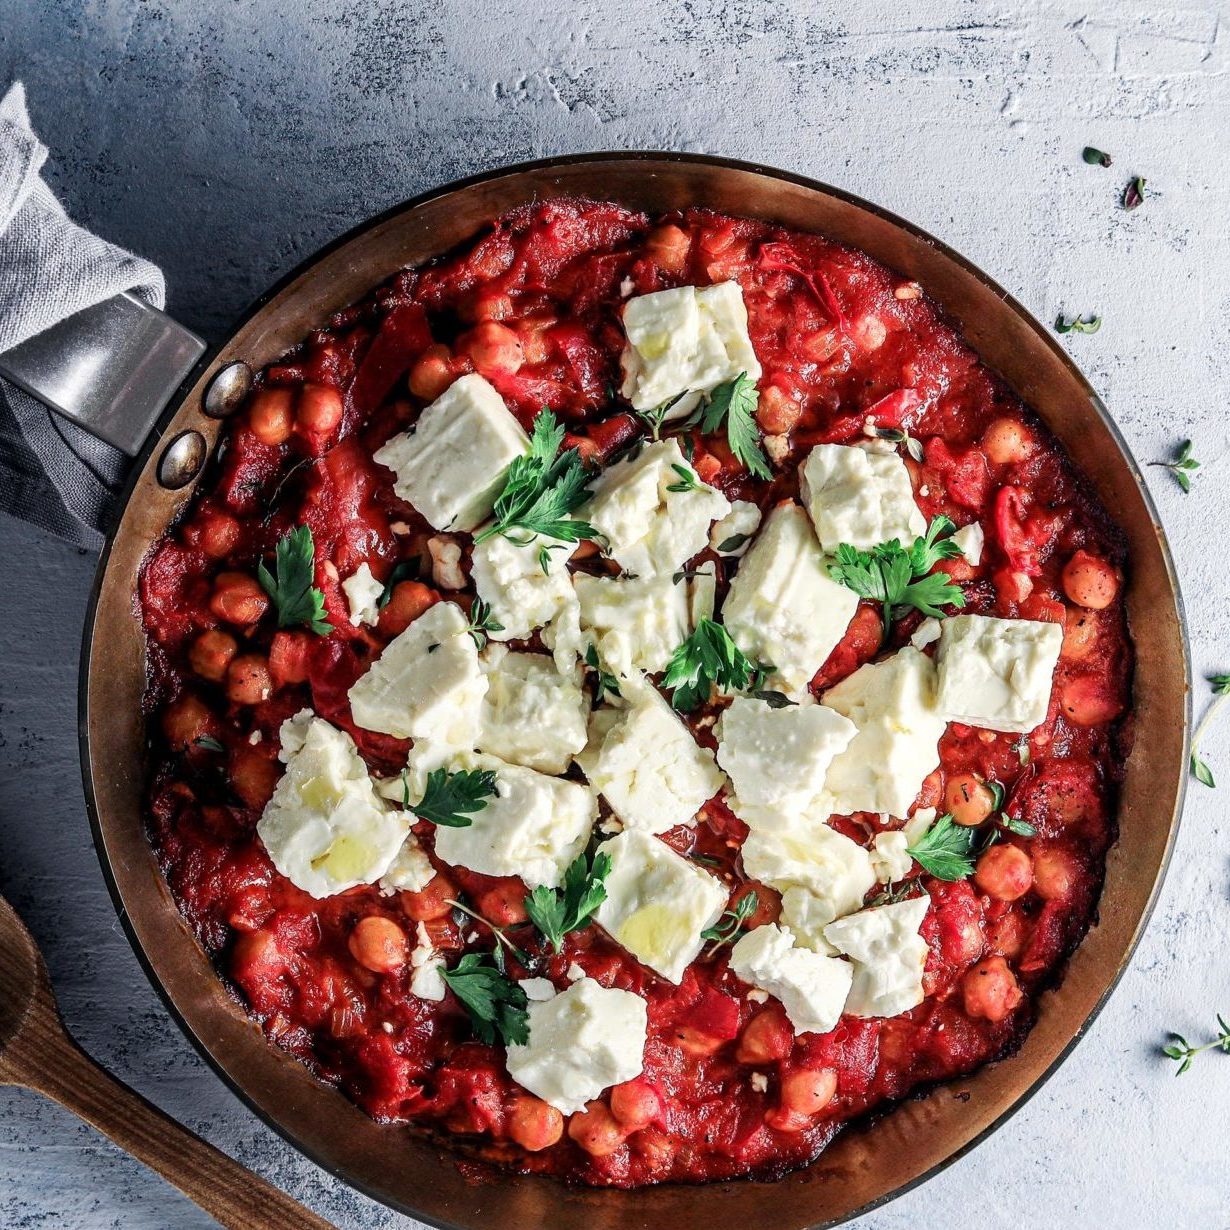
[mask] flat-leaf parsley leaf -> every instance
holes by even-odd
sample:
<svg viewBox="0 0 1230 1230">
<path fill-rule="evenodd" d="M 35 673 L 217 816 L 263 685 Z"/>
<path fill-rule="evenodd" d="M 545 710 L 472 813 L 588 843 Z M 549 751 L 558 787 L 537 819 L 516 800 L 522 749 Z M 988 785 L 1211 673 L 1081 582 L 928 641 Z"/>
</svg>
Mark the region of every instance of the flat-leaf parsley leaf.
<svg viewBox="0 0 1230 1230">
<path fill-rule="evenodd" d="M 467 953 L 452 970 L 441 968 L 442 977 L 469 1014 L 475 1033 L 481 1041 L 489 1045 L 495 1044 L 497 1032 L 506 1045 L 527 1043 L 529 1035 L 527 1005 L 527 997 L 523 989 L 492 965 L 486 964 L 485 954 Z"/>
<path fill-rule="evenodd" d="M 606 898 L 605 880 L 611 869 L 610 854 L 598 852 L 590 865 L 583 851 L 566 869 L 562 890 L 539 885 L 524 899 L 528 917 L 557 953 L 561 951 L 564 935 L 586 926 L 593 914 Z"/>
<path fill-rule="evenodd" d="M 743 371 L 735 379 L 720 384 L 713 389 L 704 405 L 693 416 L 705 434 L 712 434 L 725 422 L 727 439 L 733 454 L 754 476 L 767 480 L 771 479 L 772 475 L 767 459 L 760 445 L 760 435 L 755 418 L 758 402 L 758 394 L 754 381 Z"/>
<path fill-rule="evenodd" d="M 662 679 L 662 687 L 673 689 L 672 705 L 677 711 L 690 712 L 707 699 L 714 685 L 727 692 L 743 690 L 756 675 L 756 667 L 737 647 L 724 627 L 710 619 L 701 619 L 691 634 L 672 654 Z"/>
<path fill-rule="evenodd" d="M 275 572 L 271 573 L 262 560 L 257 567 L 258 580 L 277 608 L 278 627 L 305 625 L 319 635 L 327 635 L 334 629 L 325 616 L 323 591 L 314 586 L 314 544 L 310 527 L 302 525 L 280 538 L 275 548 Z"/>
<path fill-rule="evenodd" d="M 1201 740 L 1208 727 L 1230 697 L 1230 673 L 1208 676 L 1215 698 L 1197 725 L 1192 735 L 1190 765 L 1192 773 L 1200 783 L 1210 788 L 1215 788 L 1215 781 L 1212 771 L 1198 753 Z"/>
<path fill-rule="evenodd" d="M 1183 491 L 1188 493 L 1191 488 L 1191 473 L 1200 468 L 1201 463 L 1192 456 L 1193 445 L 1191 440 L 1184 440 L 1172 461 L 1156 461 L 1148 463 L 1150 466 L 1161 467 L 1170 471 Z"/>
<path fill-rule="evenodd" d="M 750 891 L 740 898 L 733 909 L 728 909 L 723 912 L 715 925 L 701 932 L 701 938 L 712 942 L 708 952 L 711 954 L 727 943 L 733 942 L 744 928 L 747 921 L 758 907 L 759 901 L 756 891 Z"/>
<path fill-rule="evenodd" d="M 407 806 L 421 819 L 446 827 L 468 827 L 472 822 L 472 813 L 486 809 L 486 799 L 497 794 L 496 773 L 492 770 L 467 770 L 451 773 L 441 767 L 429 772 L 422 800 L 416 804 L 409 804 L 403 776 L 404 792 L 407 796 Z"/>
<path fill-rule="evenodd" d="M 977 830 L 955 824 L 951 814 L 945 814 L 912 845 L 907 849 L 910 856 L 932 875 L 941 880 L 956 881 L 967 878 L 974 870 L 973 852 L 977 841 Z"/>
</svg>

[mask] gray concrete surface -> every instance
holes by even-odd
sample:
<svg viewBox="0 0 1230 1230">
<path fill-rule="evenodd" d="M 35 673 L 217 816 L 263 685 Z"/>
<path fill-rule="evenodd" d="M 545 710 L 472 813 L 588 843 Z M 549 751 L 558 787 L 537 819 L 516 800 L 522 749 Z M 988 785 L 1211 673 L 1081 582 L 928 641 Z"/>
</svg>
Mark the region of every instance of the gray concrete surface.
<svg viewBox="0 0 1230 1230">
<path fill-rule="evenodd" d="M 54 152 L 48 174 L 77 218 L 165 265 L 172 310 L 195 329 L 214 335 L 268 281 L 362 217 L 459 174 L 546 153 L 622 147 L 694 149 L 763 160 L 825 179 L 887 205 L 941 236 L 992 273 L 1045 321 L 1061 310 L 1102 312 L 1102 332 L 1066 343 L 1105 396 L 1141 460 L 1163 458 L 1188 435 L 1205 466 L 1185 497 L 1162 469 L 1147 471 L 1180 560 L 1198 672 L 1230 669 L 1230 576 L 1222 558 L 1227 524 L 1230 253 L 1225 157 L 1230 148 L 1227 8 L 1206 2 L 964 3 L 918 0 L 843 6 L 794 0 L 627 0 L 622 4 L 390 0 L 245 2 L 204 0 L 0 0 L 0 84 L 25 79 L 36 124 Z M 858 1223 L 861 1230 L 989 1226 L 1230 1227 L 1225 1147 L 1230 1057 L 1212 1052 L 1178 1082 L 1157 1050 L 1168 1027 L 1205 1039 L 1216 1011 L 1230 1012 L 1230 841 L 1218 794 L 1194 786 L 1172 869 L 1151 928 L 1113 1000 L 1059 1074 L 1008 1126 L 934 1181 Z M 69 1025 L 92 1053 L 166 1109 L 345 1228 L 411 1226 L 324 1175 L 261 1126 L 199 1061 L 158 1004 L 115 921 L 89 840 L 79 782 L 74 720 L 77 644 L 94 560 L 12 521 L 0 528 L 0 884 L 43 942 Z M 29 1094 L 0 1089 L 0 1226 L 7 1230 L 196 1230 L 209 1220 L 86 1128 Z M 1117 192 L 1132 173 L 1149 177 L 1148 203 L 1132 215 L 1116 209 Z M 1207 756 L 1230 786 L 1230 720 L 1207 739 Z M 1110 172 L 1080 162 L 1086 142 L 1115 153 Z"/>
</svg>

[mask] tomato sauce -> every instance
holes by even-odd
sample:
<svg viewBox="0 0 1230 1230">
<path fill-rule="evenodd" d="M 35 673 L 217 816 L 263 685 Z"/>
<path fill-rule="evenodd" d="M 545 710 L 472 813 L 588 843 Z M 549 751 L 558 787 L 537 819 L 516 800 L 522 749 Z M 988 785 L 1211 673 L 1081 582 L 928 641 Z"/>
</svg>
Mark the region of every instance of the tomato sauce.
<svg viewBox="0 0 1230 1230">
<path fill-rule="evenodd" d="M 814 1158 L 847 1120 L 1012 1052 L 1029 1028 L 1035 1003 L 1093 920 L 1130 736 L 1131 649 L 1119 584 L 1125 562 L 1121 536 L 1044 426 L 985 368 L 919 289 L 863 254 L 822 238 L 698 210 L 652 219 L 609 203 L 545 201 L 502 218 L 466 249 L 396 278 L 333 318 L 261 376 L 250 402 L 229 427 L 187 514 L 152 550 L 141 571 L 140 602 L 149 642 L 150 835 L 175 898 L 226 981 L 269 1037 L 382 1121 L 406 1122 L 511 1166 L 590 1184 L 623 1186 L 783 1173 Z M 622 299 L 672 286 L 739 281 L 762 374 L 758 416 L 776 479 L 754 480 L 719 438 L 694 435 L 694 462 L 702 479 L 765 508 L 797 491 L 797 465 L 817 442 L 865 442 L 869 429 L 897 429 L 924 516 L 980 523 L 987 538 L 981 562 L 943 561 L 973 612 L 1062 622 L 1066 631 L 1047 720 L 1026 738 L 950 724 L 917 805 L 953 810 L 963 782 L 1002 784 L 1005 813 L 1036 830 L 997 843 L 1025 852 L 1028 888 L 1017 896 L 990 861 L 969 880 L 947 884 L 913 868 L 933 902 L 922 927 L 929 949 L 922 1004 L 895 1019 L 844 1018 L 831 1033 L 794 1035 L 780 1006 L 742 985 L 726 968 L 727 949 L 693 964 L 677 988 L 647 971 L 595 927 L 570 934 L 555 956 L 525 923 L 523 885 L 441 866 L 425 891 L 384 896 L 373 886 L 317 901 L 276 873 L 254 829 L 282 769 L 277 757 L 279 723 L 306 705 L 351 734 L 375 774 L 397 773 L 409 744 L 353 725 L 345 693 L 390 639 L 439 596 L 425 545 L 432 529 L 392 493 L 392 477 L 370 455 L 458 376 L 477 369 L 491 381 L 526 428 L 544 405 L 559 414 L 584 458 L 600 464 L 646 431 L 618 398 Z M 568 1131 L 506 1075 L 501 1048 L 480 1044 L 454 995 L 432 1004 L 409 993 L 409 968 L 376 973 L 355 958 L 350 939 L 357 921 L 375 914 L 413 936 L 420 921 L 451 966 L 462 951 L 491 949 L 491 930 L 447 903 L 461 899 L 529 952 L 534 973 L 564 985 L 570 967 L 647 999 L 649 1027 L 642 1078 L 601 1101 L 650 1109 L 603 1140 Z M 311 527 L 331 636 L 275 627 L 254 576 L 280 537 L 300 523 Z M 696 826 L 665 835 L 676 848 L 699 856 L 741 896 L 743 824 L 714 799 Z M 900 618 L 881 647 L 878 610 L 864 603 L 813 685 L 819 692 L 876 655 L 907 643 L 921 617 Z M 381 582 L 402 575 L 376 626 L 352 627 L 340 582 L 365 560 Z M 884 824 L 874 814 L 834 819 L 835 827 L 867 845 Z M 758 884 L 757 925 L 777 916 L 777 894 Z M 696 738 L 713 747 L 712 709 L 689 716 Z M 797 1095 L 818 1080 L 833 1096 L 818 1112 Z M 731 562 L 717 560 L 720 595 Z M 431 825 L 415 829 L 430 854 Z"/>
</svg>

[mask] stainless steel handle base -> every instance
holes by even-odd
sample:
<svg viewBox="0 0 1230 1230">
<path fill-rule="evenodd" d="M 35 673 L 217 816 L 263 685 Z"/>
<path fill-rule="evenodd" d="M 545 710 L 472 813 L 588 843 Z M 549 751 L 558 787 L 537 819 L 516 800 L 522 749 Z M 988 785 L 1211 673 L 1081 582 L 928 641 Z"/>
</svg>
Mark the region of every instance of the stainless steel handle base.
<svg viewBox="0 0 1230 1230">
<path fill-rule="evenodd" d="M 138 453 L 165 405 L 207 348 L 204 340 L 132 294 L 124 293 L 83 311 L 0 355 L 0 375 L 58 413 L 132 457 Z"/>
</svg>

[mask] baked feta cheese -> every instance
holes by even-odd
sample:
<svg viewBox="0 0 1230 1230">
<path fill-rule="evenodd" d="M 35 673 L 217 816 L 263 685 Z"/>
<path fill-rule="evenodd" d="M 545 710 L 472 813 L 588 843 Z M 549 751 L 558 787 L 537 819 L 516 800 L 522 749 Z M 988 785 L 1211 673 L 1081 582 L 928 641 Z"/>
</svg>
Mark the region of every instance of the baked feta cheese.
<svg viewBox="0 0 1230 1230">
<path fill-rule="evenodd" d="M 630 680 L 623 685 L 626 703 L 622 708 L 597 710 L 591 719 L 589 744 L 577 760 L 595 792 L 602 795 L 625 827 L 652 834 L 661 833 L 677 825 L 693 823 L 700 807 L 721 790 L 724 780 L 711 752 L 699 745 L 662 696 L 651 685 Z"/>
<path fill-rule="evenodd" d="M 347 599 L 351 624 L 356 627 L 365 624 L 375 624 L 379 616 L 379 600 L 383 593 L 384 587 L 382 583 L 375 579 L 367 562 L 363 562 L 348 579 L 342 582 L 341 587 Z"/>
<path fill-rule="evenodd" d="M 859 603 L 856 594 L 829 578 L 821 549 L 806 513 L 797 504 L 787 503 L 773 509 L 736 573 L 723 606 L 723 622 L 738 647 L 753 661 L 773 664 L 776 670 L 769 683 L 794 696 L 805 693 L 812 679 L 844 635 Z"/>
<path fill-rule="evenodd" d="M 688 965 L 697 957 L 702 946 L 701 932 L 713 925 L 722 914 L 729 896 L 727 886 L 695 863 L 683 857 L 653 835 L 629 830 L 603 843 L 597 849 L 611 858 L 611 869 L 605 880 L 606 897 L 594 915 L 601 926 L 639 961 L 673 983 L 679 983 Z"/>
<path fill-rule="evenodd" d="M 865 909 L 829 924 L 825 929 L 825 937 L 839 951 L 853 959 L 853 980 L 844 1011 L 858 1017 L 894 1017 L 921 1003 L 924 997 L 922 981 L 929 946 L 919 933 L 931 900 L 926 894 L 902 902 Z"/>
<path fill-rule="evenodd" d="M 688 604 L 692 629 L 696 627 L 704 620 L 712 620 L 716 604 L 716 567 L 713 561 L 708 560 L 701 563 L 687 581 L 688 589 Z"/>
<path fill-rule="evenodd" d="M 1048 711 L 1053 677 L 1063 642 L 1062 624 L 1018 619 L 1002 619 L 979 615 L 963 615 L 943 621 L 937 657 L 939 675 L 937 707 L 951 721 L 1003 732 L 1028 733 L 1045 720 Z"/>
<path fill-rule="evenodd" d="M 708 544 L 711 523 L 729 513 L 730 503 L 719 491 L 701 482 L 683 455 L 677 439 L 673 438 L 645 446 L 638 455 L 608 466 L 593 484 L 593 495 L 580 514 L 608 540 L 608 554 L 627 572 L 642 578 L 660 574 L 671 575 Z"/>
<path fill-rule="evenodd" d="M 838 1023 L 851 986 L 853 971 L 849 963 L 797 945 L 789 932 L 771 924 L 755 928 L 742 936 L 733 946 L 729 961 L 730 970 L 742 980 L 769 993 L 781 1002 L 796 1033 L 826 1033 Z"/>
<path fill-rule="evenodd" d="M 582 671 L 577 664 L 561 674 L 553 660 L 542 654 L 511 652 L 503 645 L 490 643 L 482 655 L 482 665 L 489 683 L 481 708 L 477 748 L 503 760 L 549 774 L 563 775 L 575 754 L 583 749 L 587 740 L 588 701 L 582 687 Z"/>
<path fill-rule="evenodd" d="M 416 943 L 410 955 L 411 976 L 410 991 L 416 997 L 427 1001 L 438 1002 L 444 1000 L 446 985 L 440 971 L 444 963 L 433 946 L 430 935 L 424 923 L 420 920 L 416 927 Z"/>
<path fill-rule="evenodd" d="M 980 523 L 973 522 L 953 532 L 952 540 L 958 547 L 969 564 L 976 566 L 980 564 L 985 543 L 985 535 Z"/>
<path fill-rule="evenodd" d="M 732 558 L 740 557 L 746 552 L 751 541 L 762 520 L 761 510 L 755 503 L 742 500 L 734 500 L 727 514 L 715 523 L 710 532 L 710 545 L 718 554 Z"/>
<path fill-rule="evenodd" d="M 825 787 L 834 813 L 844 815 L 865 811 L 904 817 L 916 799 L 925 778 L 939 765 L 938 742 L 947 725 L 936 706 L 935 666 L 931 659 L 916 649 L 905 647 L 883 662 L 866 664 L 824 694 L 823 703 L 848 717 L 858 729 L 854 738 L 829 767 Z"/>
<path fill-rule="evenodd" d="M 525 544 L 496 534 L 475 545 L 472 552 L 471 575 L 478 597 L 489 605 L 493 619 L 504 627 L 489 634 L 493 640 L 525 640 L 536 630 L 558 619 L 574 598 L 567 561 L 576 545 L 536 534 Z M 540 555 L 546 548 L 547 570 L 543 569 Z"/>
<path fill-rule="evenodd" d="M 399 891 L 418 892 L 425 888 L 436 873 L 427 854 L 422 848 L 414 834 L 410 832 L 379 881 L 379 886 L 383 894 L 388 895 Z"/>
<path fill-rule="evenodd" d="M 439 397 L 422 411 L 413 431 L 396 435 L 374 454 L 375 461 L 395 472 L 394 493 L 412 506 L 437 530 L 472 531 L 490 515 L 512 461 L 528 452 L 529 443 L 527 435 L 495 389 L 481 374 L 462 375 Z"/>
<path fill-rule="evenodd" d="M 582 978 L 548 1000 L 530 999 L 528 1003 L 528 1043 L 508 1046 L 506 1063 L 511 1079 L 567 1116 L 578 1112 L 605 1090 L 641 1074 L 647 1030 L 647 1008 L 644 1000 L 628 991 L 604 987 L 591 978 Z"/>
<path fill-rule="evenodd" d="M 674 651 L 690 633 L 688 586 L 682 582 L 676 584 L 668 573 L 626 579 L 578 574 L 574 580 L 582 631 L 611 672 L 627 678 L 637 671 L 656 672 L 664 669 Z"/>
<path fill-rule="evenodd" d="M 667 415 L 667 421 L 686 416 L 699 402 L 702 395 L 745 372 L 754 382 L 762 375 L 748 332 L 747 313 L 739 283 L 730 281 L 702 288 L 688 286 L 659 291 L 629 299 L 622 310 L 627 343 L 621 359 L 624 375 L 622 392 L 637 410 L 651 410 L 676 398 Z"/>
<path fill-rule="evenodd" d="M 909 839 L 903 829 L 876 834 L 873 843 L 872 864 L 878 881 L 883 884 L 895 883 L 908 875 L 913 865 L 913 857 L 908 853 Z"/>
<path fill-rule="evenodd" d="M 350 736 L 319 717 L 303 718 L 302 713 L 284 723 L 281 757 L 287 766 L 257 824 L 257 831 L 276 869 L 296 886 L 316 898 L 325 898 L 378 880 L 388 869 L 408 835 L 411 819 L 406 813 L 388 808 L 376 794 L 366 766 Z"/>
<path fill-rule="evenodd" d="M 353 720 L 360 727 L 402 738 L 428 738 L 458 747 L 473 748 L 479 732 L 482 702 L 489 683 L 481 668 L 475 643 L 467 630 L 470 624 L 458 605 L 444 600 L 433 605 L 387 645 L 380 656 L 354 684 L 348 694 Z"/>
<path fill-rule="evenodd" d="M 854 446 L 823 444 L 814 447 L 800 468 L 800 490 L 823 550 L 831 555 L 841 543 L 865 550 L 894 539 L 907 546 L 926 531 L 926 522 L 916 504 L 908 470 L 896 452 L 881 452 Z"/>
</svg>

